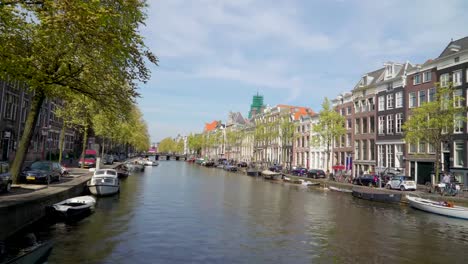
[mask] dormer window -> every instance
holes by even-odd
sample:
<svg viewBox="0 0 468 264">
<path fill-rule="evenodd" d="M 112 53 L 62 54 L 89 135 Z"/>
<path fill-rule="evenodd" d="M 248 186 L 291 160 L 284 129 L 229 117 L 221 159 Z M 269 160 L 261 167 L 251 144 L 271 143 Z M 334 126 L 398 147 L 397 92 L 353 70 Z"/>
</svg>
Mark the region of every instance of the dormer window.
<svg viewBox="0 0 468 264">
<path fill-rule="evenodd" d="M 413 85 L 417 85 L 421 83 L 421 75 L 419 74 L 417 74 L 413 76 Z"/>
<path fill-rule="evenodd" d="M 393 76 L 393 65 L 386 65 L 386 78 L 392 78 Z"/>
</svg>

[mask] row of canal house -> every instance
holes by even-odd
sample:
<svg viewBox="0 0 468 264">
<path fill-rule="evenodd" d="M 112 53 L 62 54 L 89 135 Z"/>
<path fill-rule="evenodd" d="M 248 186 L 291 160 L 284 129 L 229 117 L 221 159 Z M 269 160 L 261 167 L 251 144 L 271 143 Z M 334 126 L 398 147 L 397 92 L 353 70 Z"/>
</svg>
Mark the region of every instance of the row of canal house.
<svg viewBox="0 0 468 264">
<path fill-rule="evenodd" d="M 406 174 L 414 177 L 419 184 L 440 180 L 431 178 L 436 158 L 441 159 L 443 171 L 451 171 L 458 180 L 466 184 L 468 180 L 468 130 L 466 122 L 462 122 L 454 127 L 453 140 L 446 142 L 441 146 L 435 146 L 429 142 L 420 142 L 416 144 L 405 144 L 402 126 L 410 114 L 412 109 L 418 107 L 425 102 L 434 100 L 436 91 L 436 83 L 445 84 L 452 81 L 456 93 L 464 98 L 459 104 L 468 106 L 468 36 L 455 41 L 451 41 L 438 57 L 419 65 L 413 65 L 408 62 L 403 63 L 387 62 L 380 69 L 364 74 L 354 88 L 349 92 L 338 96 L 332 102 L 339 113 L 345 117 L 346 134 L 335 142 L 333 153 L 334 169 L 344 171 L 354 176 L 367 172 L 392 172 Z M 443 154 L 439 157 L 435 157 L 435 147 L 440 147 Z"/>
<path fill-rule="evenodd" d="M 24 130 L 26 118 L 30 108 L 31 96 L 24 84 L 15 80 L 8 79 L 6 80 L 0 80 L 0 161 L 13 161 L 19 142 Z M 59 139 L 62 126 L 62 122 L 55 114 L 55 110 L 61 102 L 57 100 L 46 99 L 43 104 L 35 128 L 31 144 L 27 154 L 26 161 L 33 161 L 37 159 L 44 159 L 48 157 L 48 154 L 57 154 L 59 151 Z M 65 152 L 71 152 L 74 148 L 75 141 L 77 137 L 75 130 L 66 129 L 64 148 Z"/>
</svg>

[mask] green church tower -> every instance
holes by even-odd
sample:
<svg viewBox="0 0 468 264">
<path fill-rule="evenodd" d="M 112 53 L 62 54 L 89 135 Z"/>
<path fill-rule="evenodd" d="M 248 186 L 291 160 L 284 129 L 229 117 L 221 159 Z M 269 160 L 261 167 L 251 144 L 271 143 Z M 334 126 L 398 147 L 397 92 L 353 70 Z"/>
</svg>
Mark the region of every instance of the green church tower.
<svg viewBox="0 0 468 264">
<path fill-rule="evenodd" d="M 253 96 L 253 100 L 251 106 L 248 117 L 250 118 L 248 119 L 252 118 L 253 115 L 260 112 L 263 107 L 264 107 L 263 102 L 264 99 L 263 96 L 259 95 L 257 91 L 257 94 Z"/>
</svg>

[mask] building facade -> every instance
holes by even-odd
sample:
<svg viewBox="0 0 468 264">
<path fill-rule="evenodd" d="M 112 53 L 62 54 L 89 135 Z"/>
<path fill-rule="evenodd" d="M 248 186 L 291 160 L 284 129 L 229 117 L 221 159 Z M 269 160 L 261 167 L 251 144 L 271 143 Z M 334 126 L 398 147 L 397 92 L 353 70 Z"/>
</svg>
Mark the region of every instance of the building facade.
<svg viewBox="0 0 468 264">
<path fill-rule="evenodd" d="M 383 80 L 378 84 L 376 97 L 377 99 L 376 120 L 377 124 L 376 135 L 376 157 L 377 161 L 376 172 L 385 173 L 406 174 L 406 165 L 403 158 L 405 155 L 405 144 L 402 127 L 406 119 L 406 110 L 405 90 L 406 78 L 408 70 L 411 70 L 412 65 L 408 63 L 397 63 L 389 62 L 384 65 Z"/>
<path fill-rule="evenodd" d="M 339 114 L 345 118 L 345 123 L 346 133 L 340 138 L 336 140 L 334 145 L 333 152 L 333 164 L 332 168 L 334 173 L 343 172 L 348 175 L 352 175 L 353 166 L 352 166 L 354 158 L 353 155 L 354 132 L 353 128 L 354 112 L 354 105 L 352 93 L 348 92 L 340 95 L 332 100 L 333 107 Z"/>
</svg>

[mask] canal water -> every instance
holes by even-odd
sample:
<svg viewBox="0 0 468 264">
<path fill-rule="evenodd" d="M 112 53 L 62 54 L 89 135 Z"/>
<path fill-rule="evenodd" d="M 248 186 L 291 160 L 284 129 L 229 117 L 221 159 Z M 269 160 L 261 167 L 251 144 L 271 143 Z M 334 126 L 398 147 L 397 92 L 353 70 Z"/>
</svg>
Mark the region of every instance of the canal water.
<svg viewBox="0 0 468 264">
<path fill-rule="evenodd" d="M 206 168 L 184 162 L 162 161 L 159 167 L 148 167 L 144 173 L 131 176 L 122 183 L 120 196 L 97 199 L 96 213 L 74 225 L 56 224 L 41 232 L 54 241 L 54 249 L 47 263 L 467 263 L 468 251 L 468 222 L 420 212 L 406 206 L 381 204 L 356 199 L 347 194 L 331 192 L 312 187 L 308 188 L 266 181 L 213 168 Z"/>
</svg>

